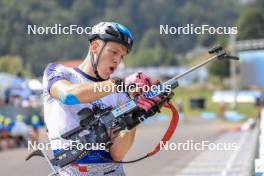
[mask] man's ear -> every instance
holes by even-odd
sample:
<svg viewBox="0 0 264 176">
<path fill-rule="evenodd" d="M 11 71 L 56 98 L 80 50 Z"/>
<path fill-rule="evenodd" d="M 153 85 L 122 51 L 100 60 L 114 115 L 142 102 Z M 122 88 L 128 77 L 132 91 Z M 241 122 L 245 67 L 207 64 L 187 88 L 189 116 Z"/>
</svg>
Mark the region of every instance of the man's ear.
<svg viewBox="0 0 264 176">
<path fill-rule="evenodd" d="M 90 49 L 94 54 L 99 46 L 99 42 L 96 40 L 95 40 L 91 42 L 90 47 Z"/>
</svg>

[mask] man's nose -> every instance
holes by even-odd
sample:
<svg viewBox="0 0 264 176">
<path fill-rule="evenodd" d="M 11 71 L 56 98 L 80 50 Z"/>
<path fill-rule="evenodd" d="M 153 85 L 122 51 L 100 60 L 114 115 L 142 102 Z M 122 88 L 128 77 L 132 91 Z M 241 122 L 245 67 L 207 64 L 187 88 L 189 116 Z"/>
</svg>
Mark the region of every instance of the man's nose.
<svg viewBox="0 0 264 176">
<path fill-rule="evenodd" d="M 118 57 L 115 57 L 113 61 L 115 62 L 113 63 L 119 64 L 121 61 L 122 60 L 120 56 L 116 56 Z"/>
</svg>

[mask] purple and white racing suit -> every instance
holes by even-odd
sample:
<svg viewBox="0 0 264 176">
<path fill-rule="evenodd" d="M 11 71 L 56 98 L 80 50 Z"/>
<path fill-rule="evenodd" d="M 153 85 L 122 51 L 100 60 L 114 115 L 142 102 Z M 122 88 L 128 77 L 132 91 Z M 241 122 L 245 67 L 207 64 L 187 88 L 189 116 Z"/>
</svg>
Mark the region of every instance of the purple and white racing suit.
<svg viewBox="0 0 264 176">
<path fill-rule="evenodd" d="M 44 88 L 43 87 L 44 110 L 44 118 L 48 131 L 48 136 L 50 140 L 52 149 L 55 153 L 63 149 L 61 146 L 69 145 L 69 141 L 61 138 L 60 136 L 65 133 L 78 126 L 79 126 L 79 119 L 77 115 L 77 112 L 86 107 L 91 108 L 94 103 L 98 105 L 102 108 L 106 108 L 110 106 L 114 107 L 121 104 L 125 103 L 130 98 L 124 93 L 114 93 L 97 100 L 91 103 L 87 103 L 72 105 L 67 105 L 62 103 L 57 99 L 53 98 L 50 94 L 50 88 L 56 81 L 61 80 L 66 80 L 75 83 L 93 82 L 97 82 L 98 80 L 88 75 L 82 71 L 78 68 L 69 68 L 55 63 L 51 63 L 46 67 L 43 78 L 43 82 Z M 107 161 L 101 159 L 100 155 L 101 156 L 111 159 L 109 151 L 103 150 L 93 150 L 90 154 L 86 155 L 83 159 L 75 162 L 71 165 L 61 169 L 60 175 L 65 176 L 103 176 L 118 175 L 122 176 L 125 175 L 122 164 L 105 162 Z"/>
</svg>

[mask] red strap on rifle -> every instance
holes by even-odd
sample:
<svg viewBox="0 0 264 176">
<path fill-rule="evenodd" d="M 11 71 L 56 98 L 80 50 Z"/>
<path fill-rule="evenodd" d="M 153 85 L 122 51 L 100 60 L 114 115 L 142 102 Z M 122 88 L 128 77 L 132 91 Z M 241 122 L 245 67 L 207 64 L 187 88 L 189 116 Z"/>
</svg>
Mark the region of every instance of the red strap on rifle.
<svg viewBox="0 0 264 176">
<path fill-rule="evenodd" d="M 176 109 L 172 104 L 168 102 L 164 106 L 172 111 L 172 117 L 168 128 L 161 141 L 161 142 L 165 143 L 170 140 L 170 139 L 175 131 L 176 128 L 178 124 L 179 119 L 179 115 L 177 110 Z M 118 161 L 106 159 L 104 157 L 100 156 L 103 159 L 107 161 L 117 163 L 121 163 L 125 164 L 134 163 L 149 157 L 155 154 L 161 150 L 160 146 L 160 142 L 152 151 L 144 156 L 134 160 L 126 161 Z"/>
<path fill-rule="evenodd" d="M 165 143 L 170 140 L 170 139 L 175 131 L 176 128 L 178 124 L 179 119 L 179 115 L 177 110 L 172 104 L 168 102 L 169 103 L 166 103 L 164 107 L 165 107 L 171 110 L 172 112 L 172 117 L 168 128 L 161 141 L 161 142 Z M 161 150 L 160 143 L 154 148 L 155 149 L 146 155 L 150 156 L 153 155 L 160 151 Z"/>
</svg>

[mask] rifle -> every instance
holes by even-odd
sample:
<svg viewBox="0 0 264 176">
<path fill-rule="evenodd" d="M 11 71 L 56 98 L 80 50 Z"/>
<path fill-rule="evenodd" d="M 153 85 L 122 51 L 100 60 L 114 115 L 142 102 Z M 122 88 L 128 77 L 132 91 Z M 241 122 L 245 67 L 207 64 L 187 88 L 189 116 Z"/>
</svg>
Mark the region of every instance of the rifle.
<svg viewBox="0 0 264 176">
<path fill-rule="evenodd" d="M 90 143 L 96 144 L 101 143 L 105 144 L 106 148 L 110 148 L 112 144 L 109 135 L 108 129 L 112 129 L 114 133 L 116 133 L 122 130 L 129 130 L 135 127 L 154 114 L 150 113 L 146 114 L 143 110 L 138 109 L 134 98 L 125 103 L 116 107 L 109 107 L 105 109 L 100 109 L 100 107 L 95 106 L 91 109 L 89 108 L 85 108 L 78 112 L 80 119 L 80 125 L 61 136 L 64 139 L 74 141 L 78 141 L 83 144 Z M 174 77 L 163 83 L 158 85 L 142 95 L 146 96 L 144 97 L 151 98 L 157 96 L 161 97 L 161 100 L 157 106 L 157 108 L 161 108 L 164 104 L 169 103 L 169 101 L 173 96 L 173 90 L 179 86 L 178 80 L 193 71 L 199 68 L 217 58 L 220 60 L 229 59 L 238 60 L 238 57 L 228 55 L 225 51 L 222 46 L 219 45 L 209 50 L 209 53 L 214 55 L 201 63 Z M 68 148 L 55 154 L 53 159 L 50 159 L 44 151 L 37 150 L 32 152 L 26 159 L 26 161 L 35 156 L 40 156 L 45 158 L 53 171 L 53 175 L 59 174 L 58 170 L 55 166 L 62 168 L 80 159 L 81 159 L 92 151 L 85 149 L 79 150 L 75 147 Z M 170 124 L 170 132 L 164 136 L 163 140 L 169 140 L 173 133 L 178 123 L 178 116 L 177 111 L 170 103 L 169 105 L 176 117 Z M 154 150 L 141 158 L 131 161 L 123 162 L 125 161 L 110 161 L 108 162 L 130 163 L 138 161 L 153 155 L 161 149 L 157 146 Z M 170 87 L 170 91 L 164 91 L 164 87 Z M 85 131 L 89 132 L 84 135 L 79 135 Z"/>
</svg>

